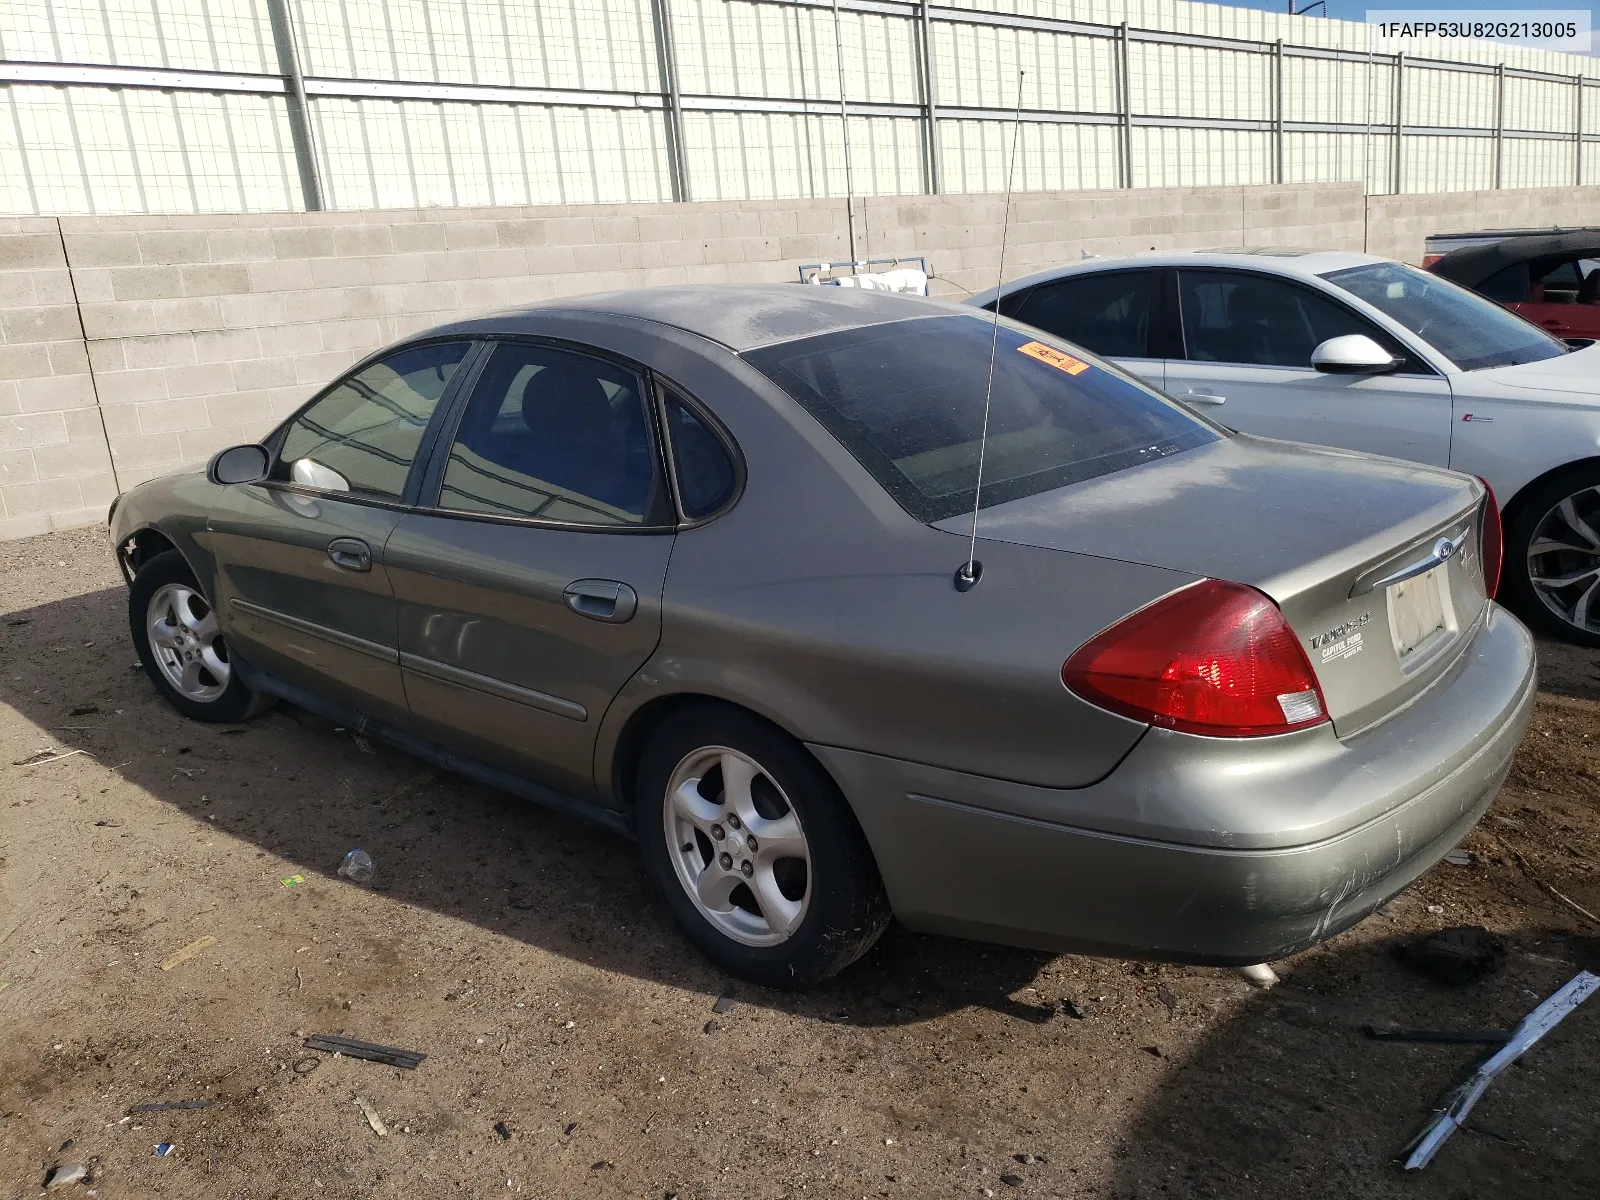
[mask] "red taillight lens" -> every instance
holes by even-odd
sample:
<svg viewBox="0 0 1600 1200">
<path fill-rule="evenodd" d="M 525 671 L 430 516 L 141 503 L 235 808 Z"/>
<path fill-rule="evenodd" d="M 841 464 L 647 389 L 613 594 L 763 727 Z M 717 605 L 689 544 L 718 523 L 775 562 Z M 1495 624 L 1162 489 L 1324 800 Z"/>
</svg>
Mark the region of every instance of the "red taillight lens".
<svg viewBox="0 0 1600 1200">
<path fill-rule="evenodd" d="M 1231 737 L 1279 734 L 1327 721 L 1325 704 L 1309 660 L 1275 604 L 1261 592 L 1236 584 L 1208 579 L 1140 610 L 1086 643 L 1063 665 L 1062 680 L 1071 690 L 1091 702 L 1137 720 L 1185 732 Z"/>
<path fill-rule="evenodd" d="M 1502 567 L 1503 549 L 1503 534 L 1500 510 L 1494 492 L 1488 482 L 1480 477 L 1486 491 L 1483 514 L 1480 529 L 1480 553 L 1484 585 L 1487 596 L 1492 599 L 1496 596 Z"/>
</svg>

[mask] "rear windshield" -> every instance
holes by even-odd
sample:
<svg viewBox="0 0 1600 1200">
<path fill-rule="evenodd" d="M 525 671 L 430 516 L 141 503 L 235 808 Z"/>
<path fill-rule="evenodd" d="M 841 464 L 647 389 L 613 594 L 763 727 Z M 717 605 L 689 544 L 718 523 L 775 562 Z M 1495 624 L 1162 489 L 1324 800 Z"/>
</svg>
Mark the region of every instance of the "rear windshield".
<svg viewBox="0 0 1600 1200">
<path fill-rule="evenodd" d="M 1438 275 L 1399 263 L 1379 263 L 1329 272 L 1323 278 L 1361 298 L 1431 344 L 1461 370 L 1468 371 L 1532 362 L 1557 357 L 1569 351 L 1566 345 L 1514 313 Z"/>
<path fill-rule="evenodd" d="M 975 312 L 870 326 L 789 342 L 749 352 L 745 357 L 821 422 L 911 515 L 930 524 L 973 508 L 994 318 Z M 998 331 L 982 492 L 985 507 L 1100 476 L 1218 440 L 1221 431 L 1077 347 L 1003 320 Z"/>
</svg>

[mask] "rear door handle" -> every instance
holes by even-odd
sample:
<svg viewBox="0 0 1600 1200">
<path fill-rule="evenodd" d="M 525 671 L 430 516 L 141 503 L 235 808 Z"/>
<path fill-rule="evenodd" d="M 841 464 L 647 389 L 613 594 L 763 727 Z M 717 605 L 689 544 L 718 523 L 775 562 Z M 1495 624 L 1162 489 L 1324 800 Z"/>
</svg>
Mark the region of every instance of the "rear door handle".
<svg viewBox="0 0 1600 1200">
<path fill-rule="evenodd" d="M 329 543 L 327 549 L 328 556 L 334 564 L 344 569 L 356 572 L 370 572 L 372 560 L 370 547 L 364 541 L 354 538 L 337 538 Z"/>
<path fill-rule="evenodd" d="M 1225 403 L 1226 397 L 1211 391 L 1191 390 L 1182 394 L 1179 398 L 1190 402 L 1209 405 L 1219 405 Z"/>
<path fill-rule="evenodd" d="M 635 615 L 638 605 L 637 593 L 628 585 L 619 581 L 599 579 L 580 579 L 568 585 L 564 590 L 564 597 L 569 608 L 580 615 L 598 621 L 610 623 L 625 623 Z"/>
</svg>

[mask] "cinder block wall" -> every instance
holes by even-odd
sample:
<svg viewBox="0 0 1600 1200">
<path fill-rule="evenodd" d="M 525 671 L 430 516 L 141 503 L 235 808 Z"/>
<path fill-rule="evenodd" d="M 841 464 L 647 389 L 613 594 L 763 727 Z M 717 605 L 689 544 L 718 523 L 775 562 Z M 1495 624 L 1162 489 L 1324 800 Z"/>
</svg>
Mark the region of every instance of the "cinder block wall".
<svg viewBox="0 0 1600 1200">
<path fill-rule="evenodd" d="M 849 258 L 843 202 L 824 200 L 206 216 L 23 218 L 0 225 L 0 540 L 97 521 L 117 490 L 203 460 L 220 447 L 258 437 L 348 364 L 402 335 L 456 316 L 563 295 L 668 283 L 790 281 L 799 264 Z M 1082 256 L 1152 249 L 1281 245 L 1376 250 L 1418 261 L 1426 232 L 1509 223 L 1600 222 L 1600 189 L 1461 194 L 1485 200 L 1416 196 L 1366 199 L 1357 183 L 1308 186 L 1034 193 L 1016 196 L 1004 268 L 1008 278 Z M 934 292 L 956 298 L 995 282 L 1004 204 L 998 195 L 874 198 L 856 205 L 857 252 L 863 256 L 925 254 L 937 276 Z"/>
</svg>

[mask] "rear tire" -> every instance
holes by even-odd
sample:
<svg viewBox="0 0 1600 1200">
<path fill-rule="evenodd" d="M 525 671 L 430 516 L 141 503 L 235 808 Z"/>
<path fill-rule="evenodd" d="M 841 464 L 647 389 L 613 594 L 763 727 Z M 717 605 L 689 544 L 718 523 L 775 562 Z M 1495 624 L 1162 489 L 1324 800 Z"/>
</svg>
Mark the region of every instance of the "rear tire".
<svg viewBox="0 0 1600 1200">
<path fill-rule="evenodd" d="M 837 973 L 870 949 L 887 926 L 892 914 L 869 846 L 838 788 L 802 745 L 755 716 L 730 707 L 705 705 L 673 712 L 652 735 L 641 757 L 636 785 L 635 824 L 647 871 L 684 932 L 704 955 L 729 972 L 774 989 L 801 990 Z"/>
<path fill-rule="evenodd" d="M 170 550 L 150 558 L 139 570 L 129 590 L 129 628 L 142 665 L 159 692 L 180 714 L 195 720 L 216 723 L 237 723 L 252 717 L 273 703 L 271 697 L 247 689 L 234 668 L 214 613 L 179 551 Z"/>
<path fill-rule="evenodd" d="M 1517 518 L 1506 531 L 1501 596 L 1521 617 L 1545 635 L 1588 647 L 1600 647 L 1600 468 L 1581 464 L 1555 474 L 1519 501 Z M 1554 585 L 1553 580 L 1572 579 L 1566 585 Z"/>
</svg>

